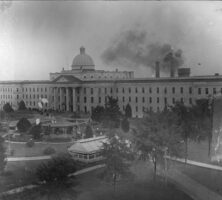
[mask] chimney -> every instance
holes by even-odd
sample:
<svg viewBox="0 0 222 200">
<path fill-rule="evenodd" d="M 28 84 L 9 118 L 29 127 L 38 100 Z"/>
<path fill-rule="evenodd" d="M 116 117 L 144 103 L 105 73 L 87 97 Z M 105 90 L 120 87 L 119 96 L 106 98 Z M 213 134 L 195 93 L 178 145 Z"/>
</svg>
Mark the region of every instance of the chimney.
<svg viewBox="0 0 222 200">
<path fill-rule="evenodd" d="M 191 72 L 190 68 L 179 68 L 178 71 L 178 77 L 189 77 Z"/>
<path fill-rule="evenodd" d="M 160 76 L 160 72 L 159 61 L 156 61 L 156 65 L 155 70 L 156 74 L 156 78 L 159 78 Z"/>
</svg>

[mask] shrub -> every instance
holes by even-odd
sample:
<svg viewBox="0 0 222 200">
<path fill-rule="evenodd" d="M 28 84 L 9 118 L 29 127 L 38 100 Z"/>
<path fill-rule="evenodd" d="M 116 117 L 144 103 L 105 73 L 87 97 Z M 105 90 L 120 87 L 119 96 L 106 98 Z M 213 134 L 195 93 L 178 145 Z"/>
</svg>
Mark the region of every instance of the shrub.
<svg viewBox="0 0 222 200">
<path fill-rule="evenodd" d="M 3 109 L 6 113 L 13 112 L 14 111 L 10 104 L 9 103 L 5 103 L 7 104 L 4 104 Z"/>
<path fill-rule="evenodd" d="M 28 130 L 31 126 L 31 124 L 29 120 L 23 117 L 24 118 L 22 118 L 18 121 L 17 126 L 19 132 L 24 133 L 27 131 L 28 131 Z"/>
<path fill-rule="evenodd" d="M 48 147 L 44 149 L 43 154 L 46 155 L 50 155 L 55 153 L 56 152 L 54 148 L 50 147 Z"/>
<path fill-rule="evenodd" d="M 24 101 L 22 100 L 21 100 L 18 105 L 18 110 L 26 110 L 27 109 Z"/>
<path fill-rule="evenodd" d="M 93 137 L 93 132 L 92 128 L 89 124 L 86 126 L 85 133 L 85 138 L 89 138 Z"/>
<path fill-rule="evenodd" d="M 32 127 L 31 128 L 29 132 L 30 136 L 31 134 L 33 138 L 36 139 L 40 139 L 41 137 L 42 128 L 41 124 L 37 124 L 39 125 L 35 125 Z"/>
<path fill-rule="evenodd" d="M 128 118 L 124 118 L 121 123 L 121 127 L 124 132 L 128 132 L 130 127 L 129 122 L 127 119 Z"/>
<path fill-rule="evenodd" d="M 26 146 L 31 148 L 32 147 L 33 147 L 35 143 L 34 142 L 32 139 L 30 140 L 26 143 Z"/>
<path fill-rule="evenodd" d="M 60 182 L 58 183 L 64 182 L 68 179 L 68 175 L 75 172 L 76 170 L 76 162 L 72 159 L 70 155 L 68 155 L 64 154 L 64 155 L 57 156 L 51 159 L 48 163 L 44 163 L 40 165 L 37 169 L 36 174 L 39 180 L 39 181 L 43 181 L 47 183 Z"/>
</svg>

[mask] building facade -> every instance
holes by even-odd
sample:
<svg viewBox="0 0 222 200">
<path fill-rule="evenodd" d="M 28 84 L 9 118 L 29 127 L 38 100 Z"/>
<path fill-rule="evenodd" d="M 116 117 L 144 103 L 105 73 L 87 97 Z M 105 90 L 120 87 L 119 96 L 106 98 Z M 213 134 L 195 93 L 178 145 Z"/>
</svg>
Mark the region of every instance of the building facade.
<svg viewBox="0 0 222 200">
<path fill-rule="evenodd" d="M 168 77 L 160 77 L 158 63 L 156 69 L 156 78 L 134 78 L 134 73 L 131 71 L 111 71 L 95 70 L 95 66 L 91 57 L 85 53 L 84 47 L 80 47 L 80 53 L 74 59 L 70 70 L 65 70 L 55 73 L 50 73 L 50 80 L 46 81 L 0 81 L 0 97 L 1 109 L 6 102 L 9 102 L 15 110 L 22 99 L 28 108 L 38 108 L 38 103 L 42 97 L 48 99 L 49 103 L 45 105 L 45 109 L 50 109 L 64 111 L 91 113 L 93 108 L 99 105 L 103 106 L 107 100 L 107 96 L 112 96 L 118 99 L 118 103 L 121 111 L 124 112 L 125 106 L 130 103 L 132 109 L 133 117 L 143 117 L 144 111 L 149 110 L 157 111 L 163 109 L 167 105 L 172 105 L 177 101 L 184 102 L 184 104 L 190 106 L 194 104 L 196 99 L 209 98 L 209 95 L 222 94 L 222 76 L 216 74 L 212 76 L 190 76 L 190 71 L 186 68 L 182 68 L 178 70 L 178 76 Z"/>
</svg>

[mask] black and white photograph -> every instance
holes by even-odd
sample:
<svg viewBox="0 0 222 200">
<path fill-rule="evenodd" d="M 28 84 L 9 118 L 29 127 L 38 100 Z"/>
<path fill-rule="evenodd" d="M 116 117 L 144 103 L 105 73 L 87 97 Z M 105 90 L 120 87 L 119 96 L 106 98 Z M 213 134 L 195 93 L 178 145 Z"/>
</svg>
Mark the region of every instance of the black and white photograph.
<svg viewBox="0 0 222 200">
<path fill-rule="evenodd" d="M 40 0 L 22 1 L 0 0 L 0 200 L 222 200 L 222 1 L 72 1 Z"/>
</svg>

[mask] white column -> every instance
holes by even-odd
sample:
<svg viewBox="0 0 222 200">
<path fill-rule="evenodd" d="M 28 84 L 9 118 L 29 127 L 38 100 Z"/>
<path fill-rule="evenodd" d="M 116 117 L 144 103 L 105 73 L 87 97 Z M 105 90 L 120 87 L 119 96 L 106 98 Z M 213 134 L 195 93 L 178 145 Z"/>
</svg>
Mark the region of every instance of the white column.
<svg viewBox="0 0 222 200">
<path fill-rule="evenodd" d="M 76 93 L 75 88 L 73 88 L 72 92 L 73 90 L 73 112 L 76 112 L 76 95 L 75 91 Z"/>
<path fill-rule="evenodd" d="M 60 101 L 59 103 L 60 107 L 61 112 L 62 110 L 62 99 L 63 101 L 62 96 L 62 88 L 61 87 L 59 88 L 60 92 Z"/>
<path fill-rule="evenodd" d="M 54 92 L 53 96 L 54 95 L 53 99 L 54 97 L 54 110 L 58 109 L 57 108 L 57 96 L 56 92 L 57 88 L 53 88 L 53 94 Z"/>
<path fill-rule="evenodd" d="M 69 111 L 69 88 L 67 86 L 66 91 L 66 111 Z"/>
</svg>

